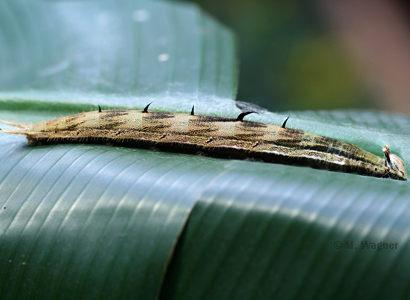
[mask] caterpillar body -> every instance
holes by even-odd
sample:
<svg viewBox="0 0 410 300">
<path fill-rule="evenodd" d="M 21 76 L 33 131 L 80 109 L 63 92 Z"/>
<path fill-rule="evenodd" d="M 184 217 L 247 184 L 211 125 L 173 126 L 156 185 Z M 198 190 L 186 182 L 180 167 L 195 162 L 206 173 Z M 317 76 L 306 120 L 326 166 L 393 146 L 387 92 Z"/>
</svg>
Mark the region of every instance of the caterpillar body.
<svg viewBox="0 0 410 300">
<path fill-rule="evenodd" d="M 378 177 L 385 177 L 400 180 L 408 180 L 404 164 L 400 158 L 390 153 L 388 146 L 383 149 L 385 159 L 368 152 L 355 145 L 338 140 L 286 127 L 286 121 L 281 126 L 242 120 L 246 115 L 253 112 L 241 113 L 236 119 L 196 115 L 193 108 L 190 114 L 159 112 L 148 112 L 148 104 L 143 111 L 133 110 L 102 110 L 86 112 L 32 124 L 25 124 L 2 121 L 4 123 L 17 127 L 17 130 L 1 130 L 4 132 L 14 134 L 24 134 L 31 145 L 65 143 L 87 143 L 110 144 L 139 147 L 154 147 L 162 150 L 193 153 L 199 152 L 218 157 L 245 158 L 252 158 L 270 162 L 297 165 L 306 165 L 316 168 L 355 173 Z"/>
</svg>

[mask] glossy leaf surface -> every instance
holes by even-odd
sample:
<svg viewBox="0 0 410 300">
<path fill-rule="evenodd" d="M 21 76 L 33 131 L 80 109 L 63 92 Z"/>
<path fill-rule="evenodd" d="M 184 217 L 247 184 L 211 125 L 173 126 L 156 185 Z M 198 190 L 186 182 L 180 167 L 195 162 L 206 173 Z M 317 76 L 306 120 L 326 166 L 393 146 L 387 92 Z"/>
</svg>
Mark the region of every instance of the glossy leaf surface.
<svg viewBox="0 0 410 300">
<path fill-rule="evenodd" d="M 166 153 L 146 150 L 90 145 L 65 145 L 29 147 L 25 138 L 0 133 L 0 296 L 5 299 L 18 298 L 126 298 L 155 299 L 160 292 L 163 299 L 283 299 L 408 298 L 409 183 L 301 167 Z M 122 1 L 8 1 L 0 3 L 0 118 L 20 122 L 34 122 L 95 108 L 142 108 L 153 100 L 152 109 L 188 113 L 194 104 L 196 113 L 235 117 L 240 111 L 232 100 L 236 90 L 236 75 L 233 37 L 229 31 L 191 5 L 151 1 Z M 404 117 L 372 112 L 336 111 L 332 112 L 291 112 L 287 126 L 345 140 L 379 155 L 385 142 L 409 165 L 410 120 Z M 288 114 L 275 114 L 260 110 L 258 115 L 246 116 L 250 120 L 281 124 Z M 395 243 L 398 249 L 362 249 L 361 241 Z M 351 242 L 360 249 L 347 249 Z M 341 242 L 341 249 L 335 249 L 336 242 Z M 188 219 L 182 238 L 178 239 Z"/>
<path fill-rule="evenodd" d="M 0 265 L 0 296 L 5 299 L 30 297 L 42 299 L 104 298 L 108 299 L 131 298 L 154 299 L 159 290 L 169 256 L 199 194 L 221 169 L 217 161 L 211 162 L 195 157 L 99 146 L 71 145 L 43 147 L 29 147 L 24 137 L 11 136 L 0 133 Z M 138 108 L 154 100 L 158 105 L 190 109 L 201 98 L 215 103 L 236 93 L 236 75 L 233 37 L 230 32 L 193 5 L 151 1 L 21 1 L 0 2 L 0 114 L 3 119 L 21 122 L 34 122 L 84 110 L 96 109 L 99 104 L 105 109 L 119 107 Z"/>
</svg>

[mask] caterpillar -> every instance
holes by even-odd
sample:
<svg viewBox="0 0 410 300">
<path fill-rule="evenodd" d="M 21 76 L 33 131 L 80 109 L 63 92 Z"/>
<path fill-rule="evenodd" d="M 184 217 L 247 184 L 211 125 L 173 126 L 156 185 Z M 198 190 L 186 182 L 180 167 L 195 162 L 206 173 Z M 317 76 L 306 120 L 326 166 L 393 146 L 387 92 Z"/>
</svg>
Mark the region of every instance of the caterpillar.
<svg viewBox="0 0 410 300">
<path fill-rule="evenodd" d="M 193 106 L 190 114 L 147 111 L 151 103 L 142 110 L 103 110 L 99 106 L 97 111 L 86 112 L 32 124 L 25 124 L 3 121 L 3 123 L 17 127 L 17 130 L 1 130 L 5 133 L 26 135 L 30 145 L 65 143 L 86 143 L 109 144 L 147 148 L 154 147 L 161 150 L 194 153 L 202 153 L 213 156 L 246 159 L 250 158 L 270 162 L 295 165 L 306 165 L 311 167 L 336 171 L 351 172 L 370 176 L 390 178 L 398 180 L 408 180 L 404 164 L 400 158 L 390 152 L 390 148 L 386 145 L 383 151 L 385 158 L 381 158 L 354 145 L 339 140 L 286 127 L 287 118 L 281 126 L 274 125 L 244 120 L 244 117 L 254 112 L 250 111 L 241 113 L 236 119 L 209 116 L 195 115 Z"/>
</svg>

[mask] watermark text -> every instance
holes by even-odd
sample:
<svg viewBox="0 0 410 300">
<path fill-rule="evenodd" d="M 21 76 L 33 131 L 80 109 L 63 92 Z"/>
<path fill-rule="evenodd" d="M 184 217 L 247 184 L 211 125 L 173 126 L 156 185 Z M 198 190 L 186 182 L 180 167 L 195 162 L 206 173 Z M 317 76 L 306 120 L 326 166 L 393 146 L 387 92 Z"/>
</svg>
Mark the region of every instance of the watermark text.
<svg viewBox="0 0 410 300">
<path fill-rule="evenodd" d="M 398 243 L 377 242 L 364 240 L 366 241 L 360 241 L 360 243 L 352 241 L 338 241 L 334 242 L 334 248 L 338 249 L 353 250 L 358 250 L 356 249 L 365 250 L 373 250 L 377 251 L 390 250 L 394 250 L 398 249 Z"/>
</svg>

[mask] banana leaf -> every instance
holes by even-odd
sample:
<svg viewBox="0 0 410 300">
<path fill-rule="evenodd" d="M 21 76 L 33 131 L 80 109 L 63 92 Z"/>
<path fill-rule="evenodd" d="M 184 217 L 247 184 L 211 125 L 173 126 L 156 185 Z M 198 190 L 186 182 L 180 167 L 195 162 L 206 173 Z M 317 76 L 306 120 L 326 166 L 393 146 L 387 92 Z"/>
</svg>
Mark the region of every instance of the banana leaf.
<svg viewBox="0 0 410 300">
<path fill-rule="evenodd" d="M 299 167 L 107 146 L 82 144 L 29 147 L 25 138 L 0 133 L 0 298 L 114 299 L 119 298 L 156 299 L 277 299 L 407 298 L 409 293 L 409 206 L 409 183 L 405 182 Z M 236 117 L 241 108 L 257 110 L 260 114 L 248 116 L 250 120 L 279 124 L 290 114 L 288 126 L 344 140 L 379 155 L 385 143 L 408 165 L 410 161 L 408 152 L 410 121 L 407 117 L 367 111 L 297 112 L 275 114 L 233 100 L 236 92 L 237 74 L 234 39 L 231 32 L 195 6 L 184 3 L 149 1 L 17 1 L 0 2 L 0 118 L 20 122 L 35 122 L 82 111 L 112 108 L 141 109 L 150 102 L 153 110 L 189 113 L 193 104 L 197 114 Z"/>
</svg>

